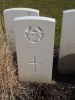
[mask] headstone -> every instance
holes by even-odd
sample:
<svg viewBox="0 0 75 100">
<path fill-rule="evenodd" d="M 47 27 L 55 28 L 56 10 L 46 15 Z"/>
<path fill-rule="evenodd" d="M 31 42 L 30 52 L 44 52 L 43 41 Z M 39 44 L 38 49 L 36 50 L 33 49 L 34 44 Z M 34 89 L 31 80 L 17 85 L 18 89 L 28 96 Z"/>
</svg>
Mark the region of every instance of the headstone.
<svg viewBox="0 0 75 100">
<path fill-rule="evenodd" d="M 24 81 L 35 82 L 35 81 L 40 82 L 47 82 L 47 83 L 51 81 L 52 75 L 52 71 L 53 57 L 54 43 L 55 23 L 55 19 L 43 17 L 34 17 L 30 16 L 32 17 L 24 17 L 16 18 L 15 21 L 15 26 L 16 48 L 17 52 L 18 66 L 19 79 L 20 81 Z"/>
<path fill-rule="evenodd" d="M 67 10 L 63 12 L 63 20 L 62 25 L 61 40 L 60 47 L 59 62 L 58 69 L 61 73 L 66 74 L 70 74 L 75 73 L 75 9 L 71 9 L 73 10 Z"/>
<path fill-rule="evenodd" d="M 12 8 L 10 9 L 5 9 L 4 12 L 4 19 L 6 32 L 7 36 L 7 40 L 9 49 L 13 52 L 15 51 L 15 43 L 14 30 L 14 21 L 13 23 L 14 18 L 24 16 L 38 16 L 39 15 L 39 11 L 34 9 L 28 8 Z"/>
</svg>

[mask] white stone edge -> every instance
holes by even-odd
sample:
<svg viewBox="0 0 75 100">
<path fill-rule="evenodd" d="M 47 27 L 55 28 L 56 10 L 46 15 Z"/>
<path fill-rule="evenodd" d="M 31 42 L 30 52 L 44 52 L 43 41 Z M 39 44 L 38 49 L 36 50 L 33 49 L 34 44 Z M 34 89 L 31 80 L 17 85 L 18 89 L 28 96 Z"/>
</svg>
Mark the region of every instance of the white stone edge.
<svg viewBox="0 0 75 100">
<path fill-rule="evenodd" d="M 66 13 L 70 13 L 75 12 L 75 9 L 72 9 L 68 10 L 64 10 L 63 13 L 65 14 Z"/>
<path fill-rule="evenodd" d="M 4 13 L 9 11 L 13 11 L 18 10 L 16 11 L 21 10 L 19 11 L 23 10 L 26 11 L 24 10 L 29 11 L 37 12 L 39 15 L 39 10 L 31 8 L 9 8 L 11 9 L 6 9 L 2 12 Z"/>
<path fill-rule="evenodd" d="M 21 17 L 17 17 L 13 20 L 15 21 L 19 21 L 22 20 L 20 21 L 25 20 L 32 20 L 30 19 L 35 20 L 37 19 L 38 20 L 50 21 L 55 22 L 57 21 L 53 18 L 46 17 L 40 16 L 25 16 Z"/>
</svg>

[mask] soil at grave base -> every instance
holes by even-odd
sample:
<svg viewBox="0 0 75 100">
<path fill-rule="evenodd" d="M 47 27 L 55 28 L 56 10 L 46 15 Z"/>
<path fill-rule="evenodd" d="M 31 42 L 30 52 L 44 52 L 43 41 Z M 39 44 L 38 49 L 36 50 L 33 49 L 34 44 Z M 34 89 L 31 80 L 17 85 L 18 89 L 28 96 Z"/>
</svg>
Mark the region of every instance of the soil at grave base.
<svg viewBox="0 0 75 100">
<path fill-rule="evenodd" d="M 34 83 L 29 83 L 29 85 L 27 87 L 31 92 L 28 93 L 31 98 L 29 100 L 75 100 L 75 84 L 71 84 L 74 83 L 75 83 L 74 81 L 75 79 L 74 80 L 75 76 L 73 75 L 66 75 L 59 73 L 57 66 L 58 64 L 58 59 L 59 49 L 57 48 L 55 48 L 54 53 L 53 68 L 53 80 L 54 80 L 58 81 L 55 83 L 55 81 L 50 84 L 46 84 Z M 16 54 L 15 52 L 13 55 L 14 59 L 13 59 L 17 64 Z M 22 100 L 18 97 L 16 97 L 16 100 Z M 28 100 L 29 99 L 24 98 L 24 100 Z M 16 74 L 19 74 L 17 72 L 19 71 L 16 71 Z M 24 97 L 23 95 L 22 97 Z"/>
<path fill-rule="evenodd" d="M 32 92 L 28 92 L 30 99 L 27 99 L 26 96 L 25 98 L 23 94 L 22 97 L 23 98 L 25 99 L 23 100 L 75 100 L 75 88 L 71 88 L 74 87 L 75 87 L 74 85 L 70 84 L 62 84 L 62 85 L 58 83 L 59 84 L 52 84 L 54 83 L 50 84 L 46 84 L 42 83 L 44 84 L 36 83 L 31 83 L 28 85 L 28 89 Z M 20 96 L 16 97 L 16 100 L 22 100 L 18 97 Z M 24 82 L 23 84 L 25 84 Z"/>
</svg>

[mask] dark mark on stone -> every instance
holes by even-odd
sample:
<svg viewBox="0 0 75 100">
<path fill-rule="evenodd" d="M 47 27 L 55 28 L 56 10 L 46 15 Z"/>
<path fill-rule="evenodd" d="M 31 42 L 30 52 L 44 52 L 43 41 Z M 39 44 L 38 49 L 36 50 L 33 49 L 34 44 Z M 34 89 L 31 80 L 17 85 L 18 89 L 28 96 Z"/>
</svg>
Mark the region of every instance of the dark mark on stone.
<svg viewBox="0 0 75 100">
<path fill-rule="evenodd" d="M 59 59 L 58 68 L 58 69 L 60 73 L 69 74 L 75 73 L 75 54 L 70 54 L 68 55 L 63 57 Z"/>
</svg>

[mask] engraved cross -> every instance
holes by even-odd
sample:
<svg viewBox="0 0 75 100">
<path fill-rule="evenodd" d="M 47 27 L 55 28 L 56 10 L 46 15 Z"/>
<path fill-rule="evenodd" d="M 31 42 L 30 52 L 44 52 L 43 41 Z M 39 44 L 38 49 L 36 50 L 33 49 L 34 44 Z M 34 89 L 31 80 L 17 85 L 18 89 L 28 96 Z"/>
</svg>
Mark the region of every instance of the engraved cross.
<svg viewBox="0 0 75 100">
<path fill-rule="evenodd" d="M 28 64 L 33 64 L 34 66 L 34 72 L 36 72 L 36 68 L 38 64 L 42 64 L 39 62 L 37 62 L 35 55 L 33 58 L 33 61 Z"/>
</svg>

